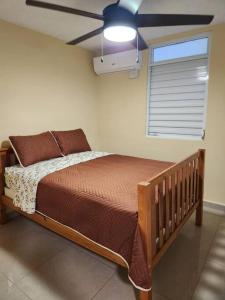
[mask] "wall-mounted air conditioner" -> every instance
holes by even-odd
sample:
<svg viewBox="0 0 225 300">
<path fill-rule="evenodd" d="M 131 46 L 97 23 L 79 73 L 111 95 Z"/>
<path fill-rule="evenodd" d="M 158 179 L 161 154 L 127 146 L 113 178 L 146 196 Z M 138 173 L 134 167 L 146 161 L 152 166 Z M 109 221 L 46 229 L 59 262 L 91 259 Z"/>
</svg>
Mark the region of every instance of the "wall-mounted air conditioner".
<svg viewBox="0 0 225 300">
<path fill-rule="evenodd" d="M 128 50 L 130 51 L 126 51 L 108 55 L 103 56 L 103 62 L 101 58 L 102 57 L 96 57 L 93 59 L 94 63 L 94 68 L 95 72 L 99 75 L 101 74 L 108 73 L 123 71 L 127 71 L 140 70 L 142 62 L 142 55 L 140 51 L 139 54 L 139 61 L 137 61 L 137 51 L 135 50 Z"/>
</svg>

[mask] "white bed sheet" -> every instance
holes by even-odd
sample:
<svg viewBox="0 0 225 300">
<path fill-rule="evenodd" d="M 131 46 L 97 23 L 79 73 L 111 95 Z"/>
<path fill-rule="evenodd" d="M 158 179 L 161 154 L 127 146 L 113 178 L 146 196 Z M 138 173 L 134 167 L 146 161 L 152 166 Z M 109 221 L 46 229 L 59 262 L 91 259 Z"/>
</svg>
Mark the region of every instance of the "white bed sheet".
<svg viewBox="0 0 225 300">
<path fill-rule="evenodd" d="M 5 187 L 4 190 L 4 194 L 8 197 L 12 199 L 16 198 L 15 197 L 15 191 L 12 189 Z"/>
</svg>

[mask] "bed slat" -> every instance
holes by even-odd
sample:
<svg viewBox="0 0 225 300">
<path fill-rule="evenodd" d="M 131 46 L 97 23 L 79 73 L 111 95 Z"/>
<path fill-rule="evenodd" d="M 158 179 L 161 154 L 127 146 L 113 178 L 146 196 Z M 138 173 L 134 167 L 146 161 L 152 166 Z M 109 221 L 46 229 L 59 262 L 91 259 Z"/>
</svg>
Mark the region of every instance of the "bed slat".
<svg viewBox="0 0 225 300">
<path fill-rule="evenodd" d="M 175 228 L 175 213 L 176 215 L 175 207 L 175 175 L 174 173 L 171 177 L 171 199 L 172 197 L 171 206 L 171 231 L 173 232 Z"/>
<path fill-rule="evenodd" d="M 169 190 L 170 182 L 170 177 L 166 177 L 165 180 L 165 239 L 167 240 L 169 238 L 170 230 L 170 188 Z"/>
<path fill-rule="evenodd" d="M 164 218 L 163 203 L 163 181 L 158 185 L 159 201 L 159 248 L 161 248 L 163 244 L 164 235 L 163 233 L 163 229 L 164 225 L 163 227 L 164 221 L 163 223 Z"/>
<path fill-rule="evenodd" d="M 187 178 L 186 176 L 187 180 L 186 179 L 187 186 L 187 201 L 186 210 L 188 211 L 190 207 L 190 163 L 188 163 L 187 166 Z"/>
<path fill-rule="evenodd" d="M 183 166 L 182 171 L 182 180 L 181 178 L 182 186 L 182 198 L 181 213 L 181 217 L 182 221 L 185 215 L 185 169 Z"/>
<path fill-rule="evenodd" d="M 181 218 L 181 170 L 178 170 L 177 173 L 177 218 L 176 222 L 177 226 L 179 225 Z"/>
</svg>

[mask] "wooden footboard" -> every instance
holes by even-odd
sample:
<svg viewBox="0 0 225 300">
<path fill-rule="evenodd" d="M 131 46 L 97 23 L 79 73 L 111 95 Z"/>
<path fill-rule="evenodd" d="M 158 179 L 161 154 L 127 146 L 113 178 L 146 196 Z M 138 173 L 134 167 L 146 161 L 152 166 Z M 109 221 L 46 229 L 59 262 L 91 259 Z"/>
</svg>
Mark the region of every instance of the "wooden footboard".
<svg viewBox="0 0 225 300">
<path fill-rule="evenodd" d="M 200 150 L 186 159 L 164 171 L 149 181 L 143 182 L 138 185 L 138 220 L 141 232 L 148 264 L 150 280 L 152 276 L 152 271 L 163 255 L 172 243 L 183 226 L 196 209 L 196 225 L 200 226 L 202 223 L 203 199 L 204 171 L 205 150 Z M 151 292 L 140 292 L 140 300 L 147 300 L 151 299 Z"/>
<path fill-rule="evenodd" d="M 152 271 L 163 255 L 175 239 L 182 227 L 196 209 L 196 225 L 200 226 L 202 222 L 204 175 L 204 170 L 205 150 L 200 150 L 179 163 L 174 165 L 148 181 L 144 182 L 138 184 L 138 223 L 141 231 L 144 248 L 149 270 L 150 281 L 152 277 Z M 5 166 L 15 165 L 15 158 L 9 149 L 0 149 L 0 223 L 3 224 L 6 220 L 5 208 L 9 207 L 15 210 L 21 214 L 49 229 L 71 240 L 92 251 L 109 259 L 122 266 L 127 267 L 123 260 L 108 250 L 80 235 L 71 228 L 65 226 L 38 213 L 30 215 L 13 206 L 12 200 L 4 195 L 4 172 Z M 151 300 L 152 296 L 152 291 L 146 292 L 140 291 L 139 300 Z"/>
</svg>

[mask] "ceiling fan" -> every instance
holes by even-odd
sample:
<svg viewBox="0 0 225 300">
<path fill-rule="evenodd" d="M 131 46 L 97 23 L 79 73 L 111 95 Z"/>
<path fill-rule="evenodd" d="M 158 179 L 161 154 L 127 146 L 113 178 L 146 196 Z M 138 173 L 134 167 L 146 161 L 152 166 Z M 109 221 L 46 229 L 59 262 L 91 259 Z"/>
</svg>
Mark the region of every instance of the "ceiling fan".
<svg viewBox="0 0 225 300">
<path fill-rule="evenodd" d="M 138 28 L 153 27 L 187 25 L 199 25 L 208 24 L 212 21 L 214 16 L 210 15 L 196 15 L 174 14 L 139 14 L 138 10 L 144 0 L 120 0 L 104 8 L 102 15 L 54 4 L 41 1 L 31 0 L 26 0 L 27 5 L 73 14 L 96 19 L 104 22 L 103 26 L 95 30 L 73 40 L 66 44 L 75 45 L 100 34 L 103 32 L 106 39 L 116 42 L 126 42 L 130 41 L 136 47 L 140 50 L 143 50 L 149 48 L 147 44 L 139 33 Z"/>
</svg>

